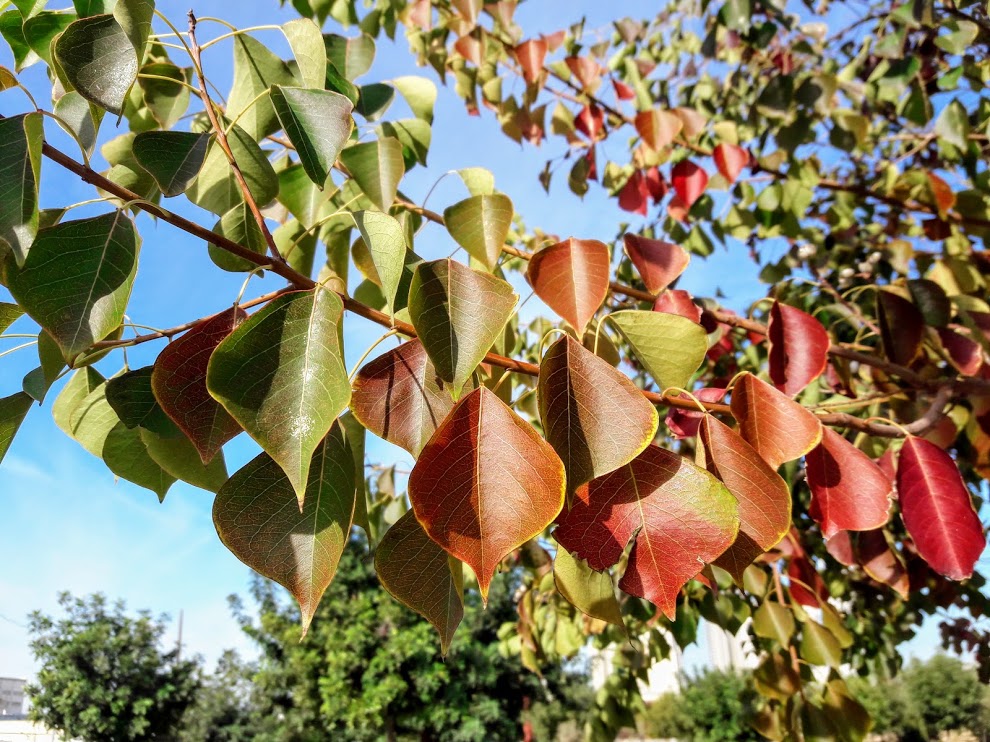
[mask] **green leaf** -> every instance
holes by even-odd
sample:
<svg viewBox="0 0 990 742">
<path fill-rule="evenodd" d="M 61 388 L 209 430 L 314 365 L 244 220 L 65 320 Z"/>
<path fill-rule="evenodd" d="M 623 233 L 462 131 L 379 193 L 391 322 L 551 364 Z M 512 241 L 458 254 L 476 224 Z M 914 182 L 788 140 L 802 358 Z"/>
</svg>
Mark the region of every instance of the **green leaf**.
<svg viewBox="0 0 990 742">
<path fill-rule="evenodd" d="M 19 318 L 24 314 L 24 310 L 15 304 L 6 302 L 0 302 L 0 333 L 4 332 Z"/>
<path fill-rule="evenodd" d="M 141 90 L 143 103 L 159 126 L 163 129 L 170 129 L 180 120 L 187 110 L 190 99 L 190 90 L 184 83 L 188 82 L 187 71 L 171 63 L 156 62 L 144 65 L 140 70 L 141 75 L 156 75 L 155 79 L 139 77 L 138 82 Z M 167 80 L 157 78 L 169 78 Z"/>
<path fill-rule="evenodd" d="M 159 502 L 163 501 L 168 490 L 177 480 L 160 466 L 150 455 L 139 430 L 130 428 L 119 422 L 108 434 L 103 446 L 102 457 L 108 468 L 117 476 L 154 492 L 158 496 Z"/>
<path fill-rule="evenodd" d="M 951 54 L 959 55 L 964 54 L 977 37 L 979 32 L 979 27 L 971 21 L 951 19 L 944 21 L 944 27 L 951 32 L 946 35 L 940 35 L 935 38 L 934 42 L 936 46 Z"/>
<path fill-rule="evenodd" d="M 435 103 L 437 98 L 437 89 L 435 84 L 427 78 L 418 76 L 404 76 L 390 80 L 391 85 L 395 87 L 405 100 L 413 115 L 429 124 L 433 123 Z"/>
<path fill-rule="evenodd" d="M 444 220 L 447 229 L 453 239 L 471 255 L 491 270 L 496 266 L 509 233 L 514 212 L 512 201 L 502 193 L 491 195 L 476 195 L 448 207 L 444 212 Z"/>
<path fill-rule="evenodd" d="M 265 255 L 267 248 L 267 242 L 252 212 L 246 203 L 240 203 L 222 216 L 214 226 L 213 231 L 260 255 Z M 258 265 L 209 243 L 208 252 L 211 260 L 223 270 L 231 272 L 247 272 L 255 269 Z"/>
<path fill-rule="evenodd" d="M 394 598 L 427 619 L 440 634 L 441 654 L 446 655 L 455 632 L 463 616 L 463 572 L 461 562 L 451 557 L 431 539 L 410 510 L 388 529 L 375 551 L 375 568 L 382 585 Z"/>
<path fill-rule="evenodd" d="M 120 422 L 118 416 L 106 399 L 106 383 L 101 383 L 77 403 L 68 417 L 68 433 L 88 451 L 98 457 L 102 457 L 103 446 L 110 431 Z"/>
<path fill-rule="evenodd" d="M 303 275 L 310 275 L 313 270 L 317 246 L 317 230 L 307 230 L 298 220 L 290 219 L 276 229 L 272 236 L 276 245 L 290 267 Z"/>
<path fill-rule="evenodd" d="M 420 264 L 416 269 L 410 287 L 409 311 L 412 322 L 440 378 L 449 383 L 452 397 L 457 400 L 463 387 L 502 332 L 515 307 L 518 298 L 508 283 L 489 274 L 476 271 L 449 258 Z"/>
<path fill-rule="evenodd" d="M 111 13 L 129 39 L 136 53 L 139 63 L 145 58 L 146 44 L 151 31 L 155 8 L 154 0 L 116 0 Z"/>
<path fill-rule="evenodd" d="M 298 67 L 298 74 L 302 87 L 309 88 L 323 89 L 325 84 L 327 61 L 326 50 L 320 28 L 312 20 L 305 18 L 299 18 L 282 25 L 282 30 L 290 46 Z"/>
<path fill-rule="evenodd" d="M 196 179 L 187 189 L 187 196 L 191 202 L 218 215 L 224 214 L 243 201 L 243 195 L 231 171 L 229 163 L 224 153 L 214 140 L 209 146 L 205 161 Z M 278 178 L 265 153 L 246 131 L 235 125 L 228 135 L 228 140 L 231 150 L 252 195 L 259 206 L 267 206 L 278 194 Z"/>
<path fill-rule="evenodd" d="M 9 449 L 15 435 L 30 408 L 33 401 L 31 397 L 22 391 L 13 395 L 0 399 L 0 463 Z"/>
<path fill-rule="evenodd" d="M 73 412 L 89 394 L 105 383 L 104 377 L 97 371 L 90 367 L 77 370 L 65 385 L 53 404 L 52 411 L 53 420 L 60 429 L 68 435 L 72 436 L 71 417 Z"/>
<path fill-rule="evenodd" d="M 354 145 L 343 150 L 340 154 L 341 162 L 351 174 L 357 184 L 374 205 L 382 211 L 388 211 L 395 199 L 398 189 L 398 185 L 405 173 L 405 168 L 402 151 L 402 145 L 396 138 L 386 137 L 375 141 Z"/>
<path fill-rule="evenodd" d="M 0 120 L 0 142 L 4 143 L 0 151 L 0 183 L 4 183 L 0 195 L 0 253 L 4 246 L 10 250 L 19 266 L 23 266 L 29 251 L 38 233 L 39 225 L 38 193 L 39 189 L 41 152 L 44 134 L 41 114 L 31 113 Z"/>
<path fill-rule="evenodd" d="M 788 646 L 795 629 L 794 614 L 789 607 L 780 603 L 765 600 L 753 615 L 753 630 L 757 636 L 774 640 L 783 646 Z"/>
<path fill-rule="evenodd" d="M 373 211 L 359 211 L 353 213 L 353 217 L 372 259 L 386 300 L 390 315 L 394 315 L 396 299 L 400 285 L 404 268 L 407 248 L 403 228 L 396 219 L 387 214 Z"/>
<path fill-rule="evenodd" d="M 799 653 L 802 659 L 814 665 L 826 665 L 837 668 L 841 665 L 842 651 L 838 641 L 830 631 L 818 623 L 809 620 L 803 626 Z"/>
<path fill-rule="evenodd" d="M 934 133 L 942 140 L 965 152 L 968 146 L 968 137 L 970 133 L 970 126 L 967 112 L 961 103 L 957 100 L 952 100 L 942 111 L 936 120 L 934 127 Z"/>
<path fill-rule="evenodd" d="M 562 547 L 558 545 L 554 560 L 553 569 L 554 581 L 558 591 L 567 601 L 584 613 L 594 618 L 624 627 L 623 621 L 611 576 L 608 570 L 600 571 L 593 570 L 585 560 L 579 559 Z"/>
<path fill-rule="evenodd" d="M 184 192 L 203 166 L 211 137 L 207 133 L 199 134 L 176 131 L 152 131 L 139 134 L 135 137 L 133 145 L 133 154 L 139 165 L 150 174 L 166 197 L 176 196 Z"/>
<path fill-rule="evenodd" d="M 353 106 L 347 98 L 337 93 L 321 90 L 273 86 L 271 90 L 271 98 L 277 118 L 289 139 L 295 147 L 305 171 L 317 186 L 322 189 L 343 146 L 348 140 L 353 124 L 352 114 Z"/>
<path fill-rule="evenodd" d="M 701 325 L 678 315 L 661 312 L 634 310 L 626 310 L 609 314 L 608 318 L 618 329 L 629 344 L 638 359 L 662 389 L 670 387 L 687 387 L 694 373 L 704 360 L 708 347 L 707 336 Z"/>
<path fill-rule="evenodd" d="M 457 171 L 465 186 L 472 196 L 487 195 L 492 195 L 494 192 L 494 176 L 489 170 L 478 167 L 470 167 L 468 168 L 463 168 Z"/>
<path fill-rule="evenodd" d="M 432 139 L 432 130 L 429 124 L 419 119 L 405 119 L 398 121 L 384 122 L 378 128 L 380 137 L 395 137 L 403 146 L 404 161 L 411 167 L 416 161 L 425 166 Z"/>
<path fill-rule="evenodd" d="M 0 33 L 11 48 L 15 64 L 15 71 L 19 72 L 25 68 L 38 61 L 39 57 L 30 47 L 23 34 L 23 19 L 20 12 L 16 10 L 10 10 L 0 14 Z"/>
<path fill-rule="evenodd" d="M 364 74 L 370 69 L 375 57 L 375 44 L 373 39 L 366 34 L 353 38 L 348 38 L 334 34 L 324 34 L 324 40 L 328 61 L 342 75 L 348 80 L 352 81 Z"/>
<path fill-rule="evenodd" d="M 46 331 L 42 330 L 38 335 L 38 351 L 40 366 L 27 373 L 22 382 L 22 390 L 39 403 L 44 401 L 49 390 L 65 367 L 65 361 L 57 344 Z"/>
<path fill-rule="evenodd" d="M 338 419 L 348 445 L 351 451 L 354 465 L 355 505 L 353 520 L 354 524 L 364 529 L 369 538 L 372 539 L 371 531 L 368 520 L 368 505 L 366 497 L 366 481 L 363 475 L 365 460 L 365 430 L 355 417 L 350 410 L 346 410 Z"/>
<path fill-rule="evenodd" d="M 52 65 L 52 54 L 51 45 L 53 40 L 73 22 L 78 19 L 74 12 L 61 12 L 43 11 L 23 21 L 22 31 L 25 41 L 36 54 L 48 65 Z"/>
<path fill-rule="evenodd" d="M 152 390 L 151 380 L 154 366 L 147 366 L 121 374 L 107 381 L 105 395 L 108 402 L 126 428 L 130 429 L 141 427 L 160 435 L 174 437 L 178 435 L 179 431 L 158 403 Z"/>
<path fill-rule="evenodd" d="M 223 452 L 219 451 L 208 464 L 203 464 L 199 454 L 192 442 L 184 435 L 168 437 L 160 436 L 145 428 L 139 428 L 141 439 L 146 447 L 149 455 L 166 473 L 182 481 L 211 492 L 218 492 L 228 478 Z"/>
<path fill-rule="evenodd" d="M 98 15 L 74 21 L 57 39 L 54 46 L 54 57 L 75 89 L 89 101 L 118 116 L 122 115 L 125 98 L 138 73 L 138 58 L 128 35 L 112 15 Z"/>
<path fill-rule="evenodd" d="M 73 0 L 73 5 L 80 17 L 86 17 L 105 14 L 112 13 L 117 0 Z"/>
<path fill-rule="evenodd" d="M 219 345 L 212 355 L 207 372 L 207 385 L 210 392 L 238 422 L 286 472 L 302 506 L 312 455 L 350 399 L 350 388 L 338 338 L 338 327 L 343 311 L 342 302 L 336 294 L 319 287 L 309 291 L 284 294 L 250 317 Z"/>
<path fill-rule="evenodd" d="M 76 91 L 69 91 L 55 103 L 54 112 L 59 118 L 58 125 L 75 136 L 82 148 L 86 159 L 91 157 L 95 148 L 99 127 L 105 113 L 103 109 L 93 105 Z"/>
<path fill-rule="evenodd" d="M 313 227 L 321 215 L 321 211 L 328 205 L 328 194 L 314 184 L 301 164 L 295 164 L 278 172 L 279 184 L 278 200 L 305 228 Z"/>
<path fill-rule="evenodd" d="M 354 110 L 368 121 L 375 121 L 381 118 L 394 99 L 395 91 L 391 86 L 384 83 L 373 83 L 358 87 L 359 98 Z"/>
<path fill-rule="evenodd" d="M 22 269 L 10 275 L 9 288 L 18 304 L 58 342 L 66 359 L 71 360 L 96 342 L 105 338 L 121 325 L 137 268 L 139 247 L 139 238 L 130 219 L 120 210 L 93 218 L 64 222 L 40 232 Z"/>
<path fill-rule="evenodd" d="M 307 630 L 322 596 L 332 580 L 350 532 L 355 506 L 355 472 L 352 454 L 339 424 L 335 423 L 325 438 L 316 445 L 306 482 L 305 497 L 297 500 L 293 486 L 275 461 L 268 454 L 262 453 L 233 475 L 217 494 L 213 509 L 214 524 L 223 543 L 242 561 L 256 571 L 286 587 L 301 606 L 303 634 Z"/>
<path fill-rule="evenodd" d="M 278 125 L 271 101 L 265 97 L 255 100 L 274 85 L 293 85 L 295 80 L 289 67 L 263 44 L 249 35 L 241 34 L 234 38 L 234 71 L 233 84 L 228 99 L 226 114 L 230 120 L 236 120 L 241 128 L 256 142 L 277 131 Z"/>
</svg>

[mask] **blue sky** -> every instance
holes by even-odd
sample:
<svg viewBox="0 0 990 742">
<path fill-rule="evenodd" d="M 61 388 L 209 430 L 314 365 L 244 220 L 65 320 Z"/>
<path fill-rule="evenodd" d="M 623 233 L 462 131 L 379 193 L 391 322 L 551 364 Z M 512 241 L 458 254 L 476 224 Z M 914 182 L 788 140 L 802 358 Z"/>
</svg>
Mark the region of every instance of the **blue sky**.
<svg viewBox="0 0 990 742">
<path fill-rule="evenodd" d="M 114 478 L 104 465 L 56 428 L 49 413 L 54 391 L 43 408 L 32 410 L 0 469 L 0 565 L 0 676 L 30 677 L 36 669 L 27 647 L 26 614 L 32 610 L 54 611 L 58 590 L 82 594 L 99 590 L 131 607 L 184 616 L 184 647 L 213 661 L 224 647 L 251 651 L 227 609 L 226 595 L 247 592 L 249 570 L 221 546 L 211 520 L 212 494 L 180 483 L 174 486 L 162 505 L 152 493 Z M 477 165 L 494 171 L 497 187 L 510 196 L 526 223 L 557 234 L 611 240 L 620 220 L 638 224 L 640 218 L 622 212 L 594 186 L 582 202 L 567 190 L 563 171 L 548 196 L 536 180 L 544 159 L 562 152 L 562 144 L 554 141 L 540 149 L 517 146 L 501 134 L 491 112 L 470 118 L 452 90 L 440 89 L 428 169 L 417 168 L 403 180 L 403 192 L 420 204 L 439 176 L 451 169 Z M 236 296 L 242 279 L 216 270 L 207 258 L 205 245 L 178 230 L 142 215 L 138 223 L 144 239 L 139 272 L 129 315 L 132 322 L 159 327 L 172 326 L 220 310 Z M 680 286 L 710 296 L 718 284 L 738 310 L 764 293 L 741 246 L 732 254 L 694 260 Z M 524 2 L 516 16 L 528 33 L 551 32 L 585 14 L 588 30 L 606 26 L 616 6 L 593 1 L 563 2 Z M 245 26 L 286 22 L 296 16 L 291 9 L 278 9 L 275 0 L 237 3 L 197 0 L 191 4 L 200 17 L 215 15 Z M 42 206 L 64 205 L 96 197 L 94 190 L 47 160 L 42 173 Z M 436 80 L 433 70 L 417 70 L 401 36 L 394 45 L 383 39 L 367 82 L 418 73 Z M 381 335 L 381 328 L 349 315 L 345 320 L 347 368 Z M 38 364 L 30 348 L 2 358 L 0 395 L 18 390 L 22 375 Z M 213 46 L 203 58 L 208 74 L 221 90 L 228 90 L 231 76 L 230 45 Z M 428 258 L 448 255 L 455 246 L 441 228 L 429 224 L 417 239 L 417 252 Z M 458 177 L 446 177 L 434 190 L 427 205 L 439 211 L 466 195 Z M 231 473 L 257 453 L 256 446 L 243 435 L 225 448 Z M 383 442 L 369 440 L 368 460 L 411 464 L 407 454 Z M 14 90 L 0 95 L 0 114 L 11 115 L 29 110 L 26 99 Z M 216 218 L 177 198 L 165 205 L 210 227 Z M 39 101 L 47 101 L 49 87 L 39 64 L 24 75 Z M 159 0 L 158 7 L 182 28 L 190 1 Z M 150 364 L 162 345 L 151 343 L 130 351 L 131 368 Z M 620 6 L 627 15 L 643 18 L 656 10 L 656 2 L 626 1 Z M 76 153 L 73 142 L 47 122 L 49 140 L 68 153 Z M 258 294 L 280 287 L 277 277 L 253 281 L 248 294 Z M 258 34 L 286 57 L 289 51 L 278 31 Z M 99 366 L 107 374 L 116 372 L 123 362 L 119 352 Z M 120 133 L 108 116 L 102 127 L 102 142 Z M 202 24 L 201 41 L 222 32 L 221 27 Z M 107 210 L 99 205 L 74 212 L 74 218 Z M 31 331 L 29 321 L 20 321 L 9 332 Z M 0 62 L 12 68 L 5 46 Z M 527 304 L 527 314 L 539 308 L 535 301 Z M 616 141 L 614 156 L 623 157 Z M 94 167 L 106 167 L 97 156 Z"/>
</svg>

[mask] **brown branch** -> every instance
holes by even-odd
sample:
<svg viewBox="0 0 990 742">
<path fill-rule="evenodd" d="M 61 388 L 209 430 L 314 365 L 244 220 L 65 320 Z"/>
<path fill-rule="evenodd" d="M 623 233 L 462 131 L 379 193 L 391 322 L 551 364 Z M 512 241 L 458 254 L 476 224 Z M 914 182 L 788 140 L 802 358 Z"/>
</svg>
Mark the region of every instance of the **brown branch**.
<svg viewBox="0 0 990 742">
<path fill-rule="evenodd" d="M 215 134 L 216 141 L 225 155 L 246 203 L 259 227 L 273 258 L 278 262 L 285 263 L 271 233 L 231 149 L 224 128 L 218 119 L 215 108 L 207 89 L 207 82 L 201 60 L 201 51 L 195 35 L 197 22 L 194 12 L 189 9 L 188 14 L 190 51 L 194 67 L 196 70 L 199 82 L 199 94 Z"/>
<path fill-rule="evenodd" d="M 910 423 L 900 426 L 894 426 L 869 420 L 844 413 L 831 413 L 818 415 L 820 422 L 830 426 L 847 428 L 878 437 L 902 437 L 905 432 L 911 435 L 923 435 L 935 427 L 943 415 L 947 405 L 951 402 L 954 392 L 951 386 L 946 385 L 938 389 L 930 405 L 921 417 Z"/>
</svg>

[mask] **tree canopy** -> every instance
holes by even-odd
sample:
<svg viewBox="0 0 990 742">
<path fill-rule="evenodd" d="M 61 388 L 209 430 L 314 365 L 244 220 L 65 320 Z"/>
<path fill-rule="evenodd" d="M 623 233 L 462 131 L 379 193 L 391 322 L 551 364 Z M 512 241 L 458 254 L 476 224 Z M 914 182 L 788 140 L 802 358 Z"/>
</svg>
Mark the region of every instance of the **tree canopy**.
<svg viewBox="0 0 990 742">
<path fill-rule="evenodd" d="M 516 23 L 513 0 L 293 0 L 300 17 L 276 28 L 243 28 L 165 17 L 150 0 L 85 1 L 55 12 L 42 0 L 18 0 L 0 18 L 16 69 L 0 69 L 0 87 L 29 94 L 23 114 L 2 119 L 0 173 L 1 330 L 19 320 L 37 337 L 38 366 L 0 400 L 0 457 L 23 421 L 66 375 L 50 410 L 58 425 L 119 476 L 163 497 L 178 479 L 216 493 L 213 518 L 221 540 L 239 559 L 292 592 L 306 633 L 357 526 L 370 540 L 383 589 L 433 622 L 442 648 L 455 645 L 467 584 L 485 599 L 506 563 L 527 570 L 516 593 L 518 621 L 500 640 L 534 670 L 578 651 L 586 636 L 622 647 L 616 672 L 602 690 L 587 735 L 605 739 L 633 714 L 637 679 L 666 649 L 665 632 L 687 644 L 701 616 L 735 631 L 752 616 L 761 704 L 754 725 L 766 737 L 863 739 L 870 721 L 839 674 L 898 667 L 898 649 L 925 616 L 953 606 L 945 637 L 990 668 L 990 635 L 977 619 L 988 609 L 978 562 L 987 542 L 979 514 L 990 464 L 990 306 L 986 301 L 990 182 L 986 165 L 990 24 L 983 4 L 934 0 L 864 6 L 839 2 L 671 1 L 649 19 L 617 18 L 609 29 L 587 29 L 580 20 L 540 35 Z M 630 214 L 608 243 L 524 224 L 489 172 L 464 164 L 465 198 L 434 212 L 403 193 L 404 175 L 427 162 L 438 90 L 435 79 L 513 140 L 553 151 L 532 173 L 549 191 L 602 189 Z M 142 250 L 162 249 L 145 215 L 202 240 L 218 270 L 246 275 L 240 295 L 217 298 L 216 314 L 149 331 L 125 317 Z M 755 260 L 768 293 L 742 313 L 721 306 L 716 287 L 720 246 Z M 406 493 L 384 494 L 363 476 L 366 431 L 392 442 L 416 457 Z M 361 316 L 408 340 L 347 372 L 341 338 L 348 315 Z M 39 204 L 42 158 L 94 186 L 101 203 L 75 219 L 68 203 Z M 428 73 L 370 83 L 377 39 L 402 33 Z M 233 85 L 224 98 L 212 85 L 205 49 L 222 42 L 233 49 Z M 676 283 L 691 259 L 708 259 L 714 297 L 693 296 Z M 244 432 L 262 452 L 229 475 L 221 447 Z M 130 369 L 121 349 L 161 342 L 154 364 Z M 519 319 L 523 280 L 547 310 L 530 322 Z M 70 132 L 79 152 L 57 150 L 44 138 L 53 125 Z M 23 69 L 45 66 L 52 94 L 25 86 Z M 286 60 L 271 51 L 265 34 L 281 34 L 292 51 Z M 447 257 L 430 243 L 441 229 L 460 247 Z M 174 212 L 175 201 L 200 206 L 196 220 Z M 115 120 L 128 128 L 109 140 Z"/>
</svg>

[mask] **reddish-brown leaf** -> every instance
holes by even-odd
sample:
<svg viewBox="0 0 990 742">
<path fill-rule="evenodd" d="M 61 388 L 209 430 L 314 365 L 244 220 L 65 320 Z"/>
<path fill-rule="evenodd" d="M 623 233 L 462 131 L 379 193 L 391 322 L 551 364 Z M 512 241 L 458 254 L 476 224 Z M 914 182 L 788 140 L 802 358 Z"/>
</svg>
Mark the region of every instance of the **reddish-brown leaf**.
<svg viewBox="0 0 990 742">
<path fill-rule="evenodd" d="M 482 42 L 469 34 L 458 39 L 453 45 L 458 54 L 476 66 L 480 66 L 482 58 Z M 524 78 L 526 75 L 526 68 L 523 66 Z"/>
<path fill-rule="evenodd" d="M 672 112 L 681 120 L 683 126 L 682 133 L 691 140 L 704 131 L 708 119 L 702 114 L 694 109 L 683 107 L 675 107 Z"/>
<path fill-rule="evenodd" d="M 618 100 L 631 100 L 635 98 L 635 92 L 633 88 L 618 80 L 613 77 L 612 82 Z"/>
<path fill-rule="evenodd" d="M 689 213 L 689 209 L 687 208 L 679 195 L 676 192 L 667 205 L 667 212 L 670 217 L 678 222 L 685 223 L 688 221 Z"/>
<path fill-rule="evenodd" d="M 841 530 L 862 531 L 879 528 L 887 522 L 891 503 L 893 484 L 876 463 L 847 440 L 827 427 L 823 427 L 822 442 L 806 456 L 807 480 L 813 496 L 808 513 L 821 525 L 824 538 L 830 538 Z"/>
<path fill-rule="evenodd" d="M 694 302 L 689 292 L 681 289 L 668 289 L 659 295 L 654 303 L 653 310 L 679 315 L 701 324 L 702 314 L 702 308 Z"/>
<path fill-rule="evenodd" d="M 542 79 L 543 66 L 548 49 L 547 41 L 542 39 L 531 39 L 523 42 L 515 47 L 515 56 L 522 70 L 524 79 L 528 84 L 532 84 Z"/>
<path fill-rule="evenodd" d="M 204 464 L 209 463 L 225 443 L 241 432 L 241 427 L 234 419 L 208 392 L 206 381 L 207 368 L 213 351 L 247 316 L 241 308 L 235 307 L 202 321 L 170 344 L 160 353 L 154 365 L 151 382 L 154 395 L 160 406 L 193 443 Z"/>
<path fill-rule="evenodd" d="M 767 335 L 769 343 L 768 363 L 770 376 L 775 386 L 789 396 L 794 396 L 825 371 L 830 343 L 828 333 L 818 320 L 801 310 L 775 301 L 771 309 Z"/>
<path fill-rule="evenodd" d="M 711 562 L 723 553 L 735 539 L 739 524 L 737 501 L 718 479 L 678 454 L 650 445 L 628 465 L 578 488 L 571 508 L 563 518 L 553 537 L 569 551 L 587 562 L 592 569 L 603 570 L 617 563 L 630 539 L 635 538 L 628 564 L 618 586 L 629 594 L 644 598 L 655 604 L 670 618 L 674 618 L 677 597 L 684 584 L 698 573 L 702 564 Z"/>
<path fill-rule="evenodd" d="M 902 598 L 907 599 L 909 588 L 909 576 L 903 559 L 890 545 L 882 529 L 860 532 L 856 538 L 854 549 L 857 561 L 871 578 L 894 589 Z"/>
<path fill-rule="evenodd" d="M 674 437 L 680 439 L 694 437 L 697 433 L 705 414 L 698 410 L 670 407 L 665 423 Z M 722 401 L 727 391 L 723 388 L 715 388 L 708 387 L 695 390 L 692 394 L 698 401 L 716 403 Z M 678 397 L 687 400 L 691 399 L 684 394 L 679 393 Z"/>
<path fill-rule="evenodd" d="M 690 160 L 682 160 L 673 167 L 671 174 L 671 182 L 685 209 L 688 210 L 703 193 L 708 183 L 708 176 L 705 171 Z"/>
<path fill-rule="evenodd" d="M 714 562 L 730 573 L 737 582 L 741 583 L 743 573 L 756 557 L 773 547 L 787 534 L 791 524 L 791 495 L 786 483 L 759 455 L 756 450 L 726 425 L 710 415 L 706 415 L 701 423 L 700 440 L 704 448 L 706 465 L 709 471 L 718 476 L 739 502 L 740 530 L 735 542 Z"/>
<path fill-rule="evenodd" d="M 749 163 L 749 154 L 747 150 L 737 145 L 726 143 L 721 143 L 713 149 L 713 158 L 717 168 L 722 175 L 730 184 L 735 182 L 741 172 Z"/>
<path fill-rule="evenodd" d="M 815 415 L 778 390 L 749 373 L 745 373 L 738 378 L 733 388 L 731 399 L 731 410 L 739 425 L 740 434 L 774 470 L 784 463 L 801 457 L 818 445 L 822 436 L 822 425 Z"/>
<path fill-rule="evenodd" d="M 604 129 L 604 114 L 602 109 L 596 105 L 593 104 L 584 106 L 575 119 L 575 127 L 586 136 L 593 141 L 600 139 Z"/>
<path fill-rule="evenodd" d="M 368 430 L 417 456 L 453 406 L 453 400 L 419 340 L 411 340 L 386 353 L 362 367 L 353 383 L 351 408 L 356 418 Z"/>
<path fill-rule="evenodd" d="M 644 175 L 646 184 L 651 198 L 655 204 L 662 200 L 668 191 L 668 186 L 661 173 L 658 167 L 654 166 L 646 170 Z"/>
<path fill-rule="evenodd" d="M 638 271 L 648 291 L 655 294 L 666 288 L 684 272 L 690 261 L 690 254 L 678 245 L 660 240 L 650 239 L 627 233 L 624 237 L 625 250 Z"/>
<path fill-rule="evenodd" d="M 569 490 L 627 464 L 652 441 L 659 424 L 659 417 L 656 409 L 627 377 L 607 362 L 595 355 L 569 336 L 564 336 L 550 347 L 542 359 L 538 387 L 539 408 L 546 439 L 555 449 L 564 463 Z"/>
<path fill-rule="evenodd" d="M 934 202 L 939 213 L 943 215 L 955 205 L 956 197 L 952 189 L 946 181 L 932 172 L 926 172 Z"/>
<path fill-rule="evenodd" d="M 409 22 L 421 30 L 426 31 L 432 27 L 432 7 L 431 0 L 414 0 L 410 4 L 407 13 L 407 17 Z"/>
<path fill-rule="evenodd" d="M 416 516 L 431 538 L 453 556 L 469 565 L 476 574 L 482 596 L 486 599 L 492 577 L 501 560 L 509 553 L 540 533 L 556 518 L 564 502 L 565 482 L 564 466 L 550 445 L 487 388 L 481 387 L 465 396 L 451 411 L 422 451 L 408 481 L 409 498 Z"/>
<path fill-rule="evenodd" d="M 634 121 L 635 127 L 647 147 L 656 152 L 669 146 L 683 128 L 683 122 L 676 114 L 670 111 L 658 109 L 651 109 L 637 114 Z"/>
<path fill-rule="evenodd" d="M 897 470 L 897 483 L 903 521 L 920 555 L 938 573 L 956 581 L 969 578 L 986 544 L 984 532 L 969 492 L 951 456 L 937 446 L 923 439 L 911 436 L 905 440 L 899 456 Z"/>
<path fill-rule="evenodd" d="M 827 552 L 841 564 L 845 566 L 853 566 L 857 561 L 854 551 L 851 534 L 849 531 L 840 531 L 824 542 Z"/>
<path fill-rule="evenodd" d="M 610 261 L 608 247 L 600 241 L 570 238 L 536 252 L 528 264 L 527 277 L 535 292 L 550 308 L 573 326 L 581 337 L 590 320 L 604 301 L 608 290 L 610 274 Z"/>
<path fill-rule="evenodd" d="M 777 547 L 788 557 L 787 575 L 789 579 L 789 592 L 794 601 L 805 606 L 817 608 L 821 607 L 821 602 L 828 599 L 829 594 L 824 582 L 812 563 L 800 542 L 796 529 L 792 526 L 790 533 Z"/>
<path fill-rule="evenodd" d="M 918 353 L 924 333 L 924 318 L 919 309 L 910 301 L 891 291 L 881 290 L 877 292 L 877 314 L 880 326 L 882 343 L 886 355 L 893 362 L 902 365 L 908 365 Z"/>
<path fill-rule="evenodd" d="M 619 192 L 619 207 L 626 211 L 646 216 L 648 212 L 649 191 L 642 171 L 638 170 L 633 173 Z"/>
<path fill-rule="evenodd" d="M 548 50 L 550 52 L 556 51 L 563 43 L 566 37 L 566 32 L 563 30 L 559 30 L 550 34 L 541 34 L 540 38 L 546 41 Z"/>
<path fill-rule="evenodd" d="M 568 57 L 564 60 L 568 68 L 575 77 L 583 90 L 589 93 L 594 93 L 600 85 L 602 68 L 598 61 L 588 55 L 583 57 Z"/>
<path fill-rule="evenodd" d="M 981 345 L 966 335 L 949 328 L 938 328 L 937 331 L 940 341 L 952 364 L 962 375 L 973 376 L 979 371 L 983 363 L 983 351 Z"/>
</svg>

